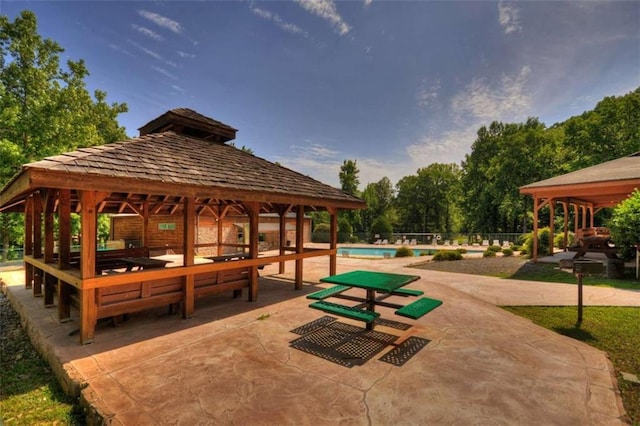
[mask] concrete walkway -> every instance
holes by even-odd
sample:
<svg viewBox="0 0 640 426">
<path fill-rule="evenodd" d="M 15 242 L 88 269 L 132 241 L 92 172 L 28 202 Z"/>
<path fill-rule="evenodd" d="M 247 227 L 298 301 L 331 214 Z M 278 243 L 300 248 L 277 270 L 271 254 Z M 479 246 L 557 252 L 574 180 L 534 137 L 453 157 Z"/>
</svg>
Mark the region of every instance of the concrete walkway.
<svg viewBox="0 0 640 426">
<path fill-rule="evenodd" d="M 266 267 L 262 274 L 258 302 L 251 303 L 225 295 L 197 300 L 195 316 L 187 321 L 162 309 L 135 314 L 120 327 L 114 328 L 106 321 L 97 324 L 95 343 L 81 347 L 69 334 L 78 328 L 77 312 L 70 323 L 58 324 L 55 309 L 46 309 L 24 289 L 23 272 L 0 272 L 13 304 L 26 322 L 28 331 L 68 389 L 79 391 L 99 417 L 115 425 L 178 424 L 309 424 L 398 425 L 435 424 L 624 424 L 624 413 L 611 364 L 604 353 L 585 344 L 543 329 L 496 306 L 518 304 L 575 305 L 577 287 L 570 285 L 535 283 L 404 268 L 412 259 L 363 260 L 339 257 L 338 272 L 362 269 L 414 274 L 423 277 L 409 287 L 424 290 L 426 295 L 444 301 L 442 306 L 417 321 L 394 316 L 392 310 L 380 308 L 382 316 L 414 325 L 406 331 L 376 326 L 377 331 L 397 335 L 401 341 L 413 335 L 431 341 L 400 368 L 378 359 L 392 348 L 388 347 L 361 366 L 347 368 L 290 347 L 290 342 L 300 336 L 290 331 L 323 316 L 321 312 L 310 309 L 305 295 L 320 288 L 318 279 L 328 274 L 328 258 L 304 260 L 304 290 L 293 291 L 293 263 L 287 264 L 287 274 L 276 276 L 277 264 Z M 585 304 L 640 306 L 640 292 L 585 287 Z"/>
</svg>

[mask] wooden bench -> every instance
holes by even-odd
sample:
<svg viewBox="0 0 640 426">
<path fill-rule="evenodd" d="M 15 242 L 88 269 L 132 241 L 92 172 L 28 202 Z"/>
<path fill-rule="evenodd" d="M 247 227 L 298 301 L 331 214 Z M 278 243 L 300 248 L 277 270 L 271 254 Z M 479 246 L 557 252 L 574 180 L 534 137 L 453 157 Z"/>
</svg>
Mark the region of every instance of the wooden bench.
<svg viewBox="0 0 640 426">
<path fill-rule="evenodd" d="M 325 299 L 332 296 L 339 294 L 351 288 L 351 287 L 343 285 L 335 285 L 337 286 L 330 287 L 310 294 L 306 296 L 308 299 L 321 300 Z"/>
<path fill-rule="evenodd" d="M 96 272 L 99 276 L 104 271 L 110 269 L 117 269 L 126 268 L 127 264 L 119 259 L 127 257 L 149 257 L 150 252 L 148 247 L 138 247 L 136 248 L 131 248 L 111 250 L 102 250 L 96 251 Z M 80 252 L 72 252 L 70 255 L 70 265 L 77 267 L 79 267 L 80 261 Z M 57 252 L 54 256 L 54 260 L 57 262 L 58 257 Z"/>
<path fill-rule="evenodd" d="M 201 297 L 213 294 L 219 294 L 228 291 L 234 291 L 234 297 L 238 297 L 241 293 L 242 289 L 249 287 L 249 268 L 245 267 L 235 269 L 213 272 L 208 272 L 194 275 L 194 291 L 195 297 Z"/>
<path fill-rule="evenodd" d="M 438 307 L 443 303 L 441 301 L 424 297 L 418 300 L 395 311 L 396 316 L 397 315 L 403 316 L 414 319 L 417 319 L 425 315 Z"/>
<path fill-rule="evenodd" d="M 183 299 L 183 290 L 184 286 L 182 277 L 172 277 L 134 283 L 100 288 L 96 289 L 97 318 L 103 318 L 136 312 L 156 307 L 167 306 L 181 302 Z"/>
</svg>

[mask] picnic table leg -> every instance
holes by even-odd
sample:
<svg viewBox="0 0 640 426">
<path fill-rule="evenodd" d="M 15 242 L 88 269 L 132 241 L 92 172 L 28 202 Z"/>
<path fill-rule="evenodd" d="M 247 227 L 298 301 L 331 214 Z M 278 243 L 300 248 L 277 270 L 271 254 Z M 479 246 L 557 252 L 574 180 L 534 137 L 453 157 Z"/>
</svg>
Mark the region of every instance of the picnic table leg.
<svg viewBox="0 0 640 426">
<path fill-rule="evenodd" d="M 375 291 L 367 288 L 366 293 L 366 309 L 375 312 Z M 374 321 L 366 323 L 366 329 L 369 330 L 373 330 L 374 328 Z"/>
</svg>

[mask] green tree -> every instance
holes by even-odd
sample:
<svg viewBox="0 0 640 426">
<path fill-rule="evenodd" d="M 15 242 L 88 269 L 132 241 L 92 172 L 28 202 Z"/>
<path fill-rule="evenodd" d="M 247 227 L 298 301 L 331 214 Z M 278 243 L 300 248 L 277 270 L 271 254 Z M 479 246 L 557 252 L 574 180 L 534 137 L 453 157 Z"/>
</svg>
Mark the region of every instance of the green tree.
<svg viewBox="0 0 640 426">
<path fill-rule="evenodd" d="M 358 177 L 359 171 L 357 167 L 357 162 L 354 160 L 344 160 L 339 173 L 339 178 L 342 190 L 347 193 L 354 196 L 359 196 L 358 186 L 360 182 Z M 341 211 L 339 215 L 341 220 L 345 221 L 349 224 L 349 228 L 353 231 L 359 232 L 362 231 L 361 227 L 360 212 L 357 210 L 350 210 L 348 211 Z"/>
<path fill-rule="evenodd" d="M 640 190 L 636 189 L 630 197 L 621 203 L 614 209 L 612 217 L 608 222 L 608 226 L 611 230 L 612 238 L 616 245 L 622 252 L 622 256 L 629 261 L 635 255 L 635 246 L 640 244 Z"/>
<path fill-rule="evenodd" d="M 0 14 L 0 186 L 4 186 L 12 176 L 18 172 L 22 164 L 39 160 L 45 157 L 76 149 L 126 139 L 124 128 L 119 125 L 116 119 L 117 115 L 128 110 L 125 103 L 106 104 L 106 92 L 96 90 L 92 98 L 86 88 L 84 80 L 89 74 L 83 60 L 67 61 L 66 68 L 61 68 L 59 56 L 65 50 L 52 39 L 44 39 L 38 34 L 36 15 L 29 11 L 23 11 L 12 23 L 7 16 Z M 0 222 L 0 237 L 4 246 L 18 242 L 19 238 L 16 223 L 23 220 L 4 216 Z"/>
<path fill-rule="evenodd" d="M 369 183 L 361 195 L 362 199 L 366 202 L 367 206 L 366 210 L 361 211 L 361 220 L 363 229 L 370 229 L 372 224 L 376 218 L 383 216 L 387 216 L 390 220 L 393 215 L 392 208 L 394 200 L 394 191 L 392 183 L 387 177 L 383 177 L 380 181 L 373 183 Z"/>
</svg>

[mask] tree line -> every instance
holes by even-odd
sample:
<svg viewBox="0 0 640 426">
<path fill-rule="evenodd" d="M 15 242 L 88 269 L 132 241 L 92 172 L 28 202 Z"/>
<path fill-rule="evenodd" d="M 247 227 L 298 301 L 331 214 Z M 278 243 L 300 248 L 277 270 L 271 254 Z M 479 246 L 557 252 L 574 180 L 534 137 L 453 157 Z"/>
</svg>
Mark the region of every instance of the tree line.
<svg viewBox="0 0 640 426">
<path fill-rule="evenodd" d="M 603 98 L 593 110 L 548 127 L 535 118 L 530 118 L 524 123 L 492 123 L 479 129 L 471 151 L 460 164 L 434 163 L 418 169 L 415 174 L 403 177 L 395 185 L 386 177 L 366 185 L 361 192 L 357 160 L 344 160 L 339 176 L 342 189 L 347 193 L 361 197 L 369 206 L 363 211 L 341 211 L 339 217 L 339 235 L 344 239 L 354 234 L 381 234 L 393 230 L 406 233 L 523 233 L 531 228 L 532 200 L 518 193 L 520 186 L 640 151 L 640 87 L 624 96 Z M 126 103 L 106 103 L 107 93 L 99 90 L 89 93 L 84 80 L 90 74 L 82 60 L 68 60 L 66 66 L 60 65 L 60 54 L 65 51 L 59 44 L 38 34 L 36 15 L 25 10 L 11 23 L 6 16 L 0 15 L 0 186 L 7 184 L 23 164 L 75 149 L 126 139 L 125 129 L 117 121 L 118 115 L 127 111 Z M 11 245 L 22 245 L 22 215 L 0 214 L 0 240 L 5 250 Z M 328 224 L 328 215 L 314 214 L 314 224 Z"/>
<path fill-rule="evenodd" d="M 348 231 L 372 235 L 381 233 L 377 223 L 384 222 L 400 233 L 526 233 L 532 229 L 533 199 L 519 194 L 519 187 L 531 183 L 625 156 L 640 151 L 640 87 L 625 95 L 605 97 L 592 110 L 548 127 L 532 116 L 523 123 L 504 123 L 496 121 L 479 129 L 471 150 L 460 165 L 435 163 L 419 169 L 415 174 L 401 178 L 394 187 L 387 177 L 373 183 L 368 183 L 362 191 L 358 190 L 358 169 L 356 160 L 344 160 L 339 174 L 342 190 L 366 200 L 368 206 L 366 210 L 342 215 L 339 219 L 339 229 L 344 236 Z M 543 211 L 540 216 L 541 226 L 549 226 L 543 222 L 549 216 Z M 611 213 L 604 210 L 600 215 L 601 220 Z M 316 221 L 324 222 L 325 218 L 319 214 Z"/>
</svg>

